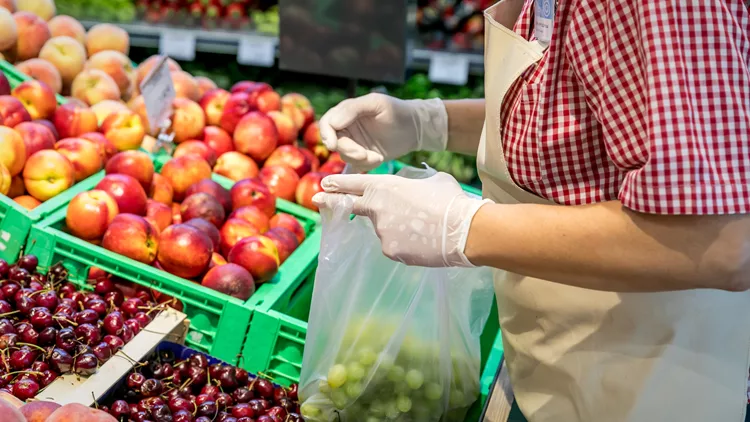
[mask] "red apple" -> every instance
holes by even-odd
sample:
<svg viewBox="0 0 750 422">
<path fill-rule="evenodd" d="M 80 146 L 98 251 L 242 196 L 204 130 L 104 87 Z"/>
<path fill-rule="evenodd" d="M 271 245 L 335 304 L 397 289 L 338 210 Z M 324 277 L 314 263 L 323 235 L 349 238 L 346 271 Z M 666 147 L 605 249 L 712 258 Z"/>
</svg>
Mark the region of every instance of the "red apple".
<svg viewBox="0 0 750 422">
<path fill-rule="evenodd" d="M 258 167 L 253 159 L 239 152 L 234 151 L 230 151 L 223 154 L 218 158 L 214 171 L 215 173 L 236 181 L 243 180 L 241 179 L 256 177 L 258 174 Z"/>
<path fill-rule="evenodd" d="M 232 248 L 227 256 L 228 262 L 239 265 L 247 270 L 253 277 L 257 284 L 269 281 L 273 278 L 278 271 L 280 265 L 278 251 L 273 241 L 267 237 L 259 235 L 245 238 L 241 240 Z"/>
<path fill-rule="evenodd" d="M 227 132 L 219 127 L 213 126 L 208 126 L 204 128 L 202 141 L 211 148 L 215 152 L 217 157 L 221 156 L 223 154 L 234 150 L 234 146 L 232 138 Z"/>
<path fill-rule="evenodd" d="M 292 145 L 284 145 L 277 148 L 265 162 L 264 166 L 285 165 L 291 168 L 301 177 L 311 171 L 312 164 L 310 160 L 302 151 L 302 149 Z"/>
<path fill-rule="evenodd" d="M 217 157 L 216 152 L 205 143 L 197 140 L 190 140 L 182 143 L 178 144 L 173 154 L 174 157 L 178 157 L 193 154 L 203 158 L 212 168 L 216 163 Z"/>
<path fill-rule="evenodd" d="M 227 264 L 216 266 L 208 271 L 204 277 L 201 284 L 204 286 L 242 300 L 247 300 L 255 291 L 255 283 L 253 278 L 249 272 L 241 266 L 234 264 Z"/>
<path fill-rule="evenodd" d="M 191 226 L 196 228 L 201 231 L 205 234 L 212 240 L 213 250 L 217 252 L 220 251 L 221 241 L 221 235 L 219 229 L 215 225 L 204 219 L 200 218 L 194 218 L 184 223 Z"/>
<path fill-rule="evenodd" d="M 296 199 L 297 203 L 307 208 L 317 212 L 318 208 L 312 201 L 312 197 L 317 193 L 322 191 L 321 182 L 324 177 L 328 175 L 327 173 L 317 172 L 311 172 L 301 178 L 300 182 L 298 185 L 296 193 Z"/>
<path fill-rule="evenodd" d="M 0 125 L 10 127 L 12 128 L 21 123 L 31 121 L 31 117 L 29 113 L 18 99 L 9 95 L 0 96 Z"/>
<path fill-rule="evenodd" d="M 150 218 L 158 228 L 161 233 L 164 230 L 172 224 L 172 207 L 150 199 L 148 199 L 146 209 L 146 218 Z"/>
<path fill-rule="evenodd" d="M 194 155 L 187 155 L 174 158 L 165 163 L 160 173 L 164 177 L 169 180 L 172 185 L 174 193 L 174 199 L 177 201 L 184 199 L 185 193 L 190 186 L 203 180 L 211 178 L 211 168 L 206 160 Z"/>
<path fill-rule="evenodd" d="M 303 227 L 296 218 L 288 214 L 280 213 L 273 216 L 270 221 L 270 228 L 282 227 L 287 229 L 294 233 L 298 240 L 300 244 L 304 241 L 306 235 Z"/>
<path fill-rule="evenodd" d="M 250 205 L 254 205 L 260 209 L 270 218 L 275 214 L 276 209 L 275 202 L 276 198 L 271 193 L 267 186 L 258 179 L 245 179 L 238 182 L 231 188 L 230 193 L 232 199 L 233 209 L 237 209 L 243 206 Z"/>
<path fill-rule="evenodd" d="M 273 120 L 263 113 L 254 111 L 246 114 L 237 125 L 233 136 L 235 149 L 239 152 L 243 153 L 253 158 L 256 162 L 260 162 L 269 157 L 276 147 L 278 143 L 278 132 Z"/>
<path fill-rule="evenodd" d="M 186 192 L 186 197 L 198 193 L 207 193 L 217 199 L 224 209 L 227 214 L 232 211 L 232 198 L 228 190 L 213 180 L 209 179 L 205 179 L 190 186 Z"/>
<path fill-rule="evenodd" d="M 106 174 L 124 174 L 132 177 L 141 183 L 145 190 L 150 189 L 155 172 L 153 163 L 147 153 L 140 151 L 124 151 L 116 154 L 107 162 L 105 169 Z"/>
<path fill-rule="evenodd" d="M 196 278 L 206 271 L 210 262 L 213 251 L 212 240 L 200 230 L 192 226 L 184 224 L 177 224 L 169 227 L 163 231 L 160 237 L 160 243 L 158 253 L 158 262 L 167 272 L 183 278 Z"/>
<path fill-rule="evenodd" d="M 85 240 L 91 240 L 100 239 L 106 231 L 109 225 L 120 211 L 114 199 L 107 193 L 103 191 L 94 189 L 90 191 L 82 192 L 75 196 L 68 205 L 66 215 L 66 225 L 71 234 Z"/>
<path fill-rule="evenodd" d="M 255 103 L 251 103 L 250 97 L 247 93 L 239 92 L 230 95 L 225 104 L 220 121 L 221 128 L 231 134 L 234 132 L 241 119 L 248 113 L 256 109 Z"/>
<path fill-rule="evenodd" d="M 230 218 L 225 222 L 220 231 L 220 247 L 221 251 L 224 255 L 228 254 L 232 247 L 242 239 L 260 234 L 259 230 L 252 224 L 244 220 L 234 218 Z"/>
<path fill-rule="evenodd" d="M 270 165 L 263 168 L 259 174 L 259 178 L 268 188 L 274 196 L 293 202 L 295 199 L 295 194 L 300 178 L 295 170 L 286 165 Z"/>
<path fill-rule="evenodd" d="M 222 89 L 212 89 L 205 93 L 200 100 L 199 104 L 204 110 L 206 117 L 206 124 L 209 125 L 216 126 L 220 125 L 222 115 L 226 104 L 230 96 L 230 93 Z"/>
<path fill-rule="evenodd" d="M 146 264 L 151 264 L 156 259 L 157 251 L 159 244 L 159 235 L 156 228 L 143 217 L 132 214 L 118 214 L 112 221 L 104 235 L 101 246 L 106 249 Z M 138 183 L 134 181 L 135 186 L 141 187 Z"/>
<path fill-rule="evenodd" d="M 54 149 L 55 139 L 54 134 L 45 126 L 39 123 L 31 122 L 24 122 L 17 125 L 14 129 L 22 138 L 26 148 L 26 154 L 27 158 L 36 152 L 45 149 Z"/>
<path fill-rule="evenodd" d="M 111 174 L 104 177 L 96 186 L 96 188 L 104 191 L 111 195 L 115 200 L 121 213 L 128 213 L 142 216 L 146 214 L 147 197 L 145 191 L 140 183 L 134 178 L 130 176 L 121 174 Z"/>
<path fill-rule="evenodd" d="M 299 242 L 294 233 L 283 227 L 276 227 L 263 234 L 272 240 L 277 248 L 280 264 L 283 264 L 286 260 L 294 251 L 299 246 Z"/>
<path fill-rule="evenodd" d="M 228 218 L 238 218 L 246 221 L 256 226 L 260 233 L 264 233 L 269 229 L 270 219 L 264 212 L 257 207 L 252 205 L 251 205 L 238 208 L 230 214 Z"/>
<path fill-rule="evenodd" d="M 195 193 L 185 198 L 181 205 L 182 222 L 188 222 L 194 218 L 202 218 L 212 223 L 218 228 L 222 226 L 226 215 L 223 206 L 216 198 L 209 194 L 205 193 Z"/>
</svg>

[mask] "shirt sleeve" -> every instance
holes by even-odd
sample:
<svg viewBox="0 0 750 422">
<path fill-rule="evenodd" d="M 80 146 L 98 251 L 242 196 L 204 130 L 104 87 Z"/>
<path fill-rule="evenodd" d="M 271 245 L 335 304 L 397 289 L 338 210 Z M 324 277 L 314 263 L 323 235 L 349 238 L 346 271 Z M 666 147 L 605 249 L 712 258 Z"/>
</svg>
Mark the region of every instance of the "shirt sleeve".
<svg viewBox="0 0 750 422">
<path fill-rule="evenodd" d="M 582 0 L 571 14 L 570 29 L 565 39 L 567 54 L 586 94 L 588 104 L 594 111 L 600 123 L 609 158 L 626 173 L 618 198 L 627 207 L 639 212 L 659 214 L 727 214 L 750 213 L 750 25 L 745 0 L 684 1 Z M 593 37 L 605 37 L 607 42 L 591 43 Z"/>
</svg>

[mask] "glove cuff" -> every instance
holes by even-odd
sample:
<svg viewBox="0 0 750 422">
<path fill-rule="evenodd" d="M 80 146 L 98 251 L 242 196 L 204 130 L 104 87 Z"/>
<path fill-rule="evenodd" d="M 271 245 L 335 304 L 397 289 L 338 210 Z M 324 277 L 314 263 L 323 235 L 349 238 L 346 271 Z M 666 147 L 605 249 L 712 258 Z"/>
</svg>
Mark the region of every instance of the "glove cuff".
<svg viewBox="0 0 750 422">
<path fill-rule="evenodd" d="M 443 151 L 447 148 L 448 134 L 448 115 L 443 101 L 439 99 L 430 99 L 428 100 L 407 100 L 411 108 L 414 112 L 415 122 L 417 126 L 417 151 L 425 151 L 436 152 Z"/>
<path fill-rule="evenodd" d="M 482 206 L 494 202 L 489 199 L 476 199 L 464 194 L 453 199 L 446 212 L 444 226 L 446 230 L 443 234 L 443 258 L 446 266 L 451 267 L 475 267 L 464 254 L 465 249 L 471 224 L 475 215 Z"/>
</svg>

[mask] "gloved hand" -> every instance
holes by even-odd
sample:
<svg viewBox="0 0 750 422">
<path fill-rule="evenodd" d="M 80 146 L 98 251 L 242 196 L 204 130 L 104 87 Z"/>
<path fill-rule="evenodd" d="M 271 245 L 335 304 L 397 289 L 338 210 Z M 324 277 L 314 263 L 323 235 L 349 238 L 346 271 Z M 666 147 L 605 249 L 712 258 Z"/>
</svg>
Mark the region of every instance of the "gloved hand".
<svg viewBox="0 0 750 422">
<path fill-rule="evenodd" d="M 472 198 L 463 191 L 458 183 L 450 174 L 440 172 L 426 179 L 412 179 L 391 175 L 330 175 L 322 180 L 323 191 L 313 197 L 313 202 L 321 208 L 332 208 L 352 195 L 356 196 L 352 213 L 369 217 L 382 244 L 383 253 L 391 259 L 410 265 L 429 267 L 473 267 L 472 263 L 463 255 L 472 219 L 481 206 L 492 201 Z"/>
<path fill-rule="evenodd" d="M 402 100 L 381 94 L 372 93 L 358 98 L 344 100 L 325 114 L 319 122 L 322 141 L 330 151 L 338 151 L 344 161 L 351 164 L 355 172 L 365 172 L 375 168 L 385 161 L 391 160 L 413 151 L 441 151 L 446 149 L 448 133 L 448 116 L 442 101 L 438 99 L 424 100 Z"/>
</svg>

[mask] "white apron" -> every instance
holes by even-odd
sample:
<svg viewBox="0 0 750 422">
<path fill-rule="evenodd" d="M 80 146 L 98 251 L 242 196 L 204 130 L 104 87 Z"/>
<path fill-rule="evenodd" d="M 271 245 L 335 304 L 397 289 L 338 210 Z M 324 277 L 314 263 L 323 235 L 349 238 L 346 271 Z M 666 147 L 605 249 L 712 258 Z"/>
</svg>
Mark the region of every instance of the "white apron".
<svg viewBox="0 0 750 422">
<path fill-rule="evenodd" d="M 517 403 L 530 422 L 673 422 L 737 422 L 744 421 L 750 349 L 750 292 L 734 293 L 716 290 L 698 290 L 665 293 L 623 294 L 593 291 L 497 270 L 495 277 L 495 287 L 505 351 L 513 390 Z M 497 22 L 495 16 L 504 23 L 515 22 L 522 0 L 505 0 L 486 10 L 485 69 L 486 119 L 478 154 L 478 166 L 485 196 L 499 203 L 551 203 L 514 185 L 506 167 L 500 134 L 499 110 L 508 88 L 522 72 L 541 58 L 545 50 L 537 43 L 531 43 Z"/>
</svg>

